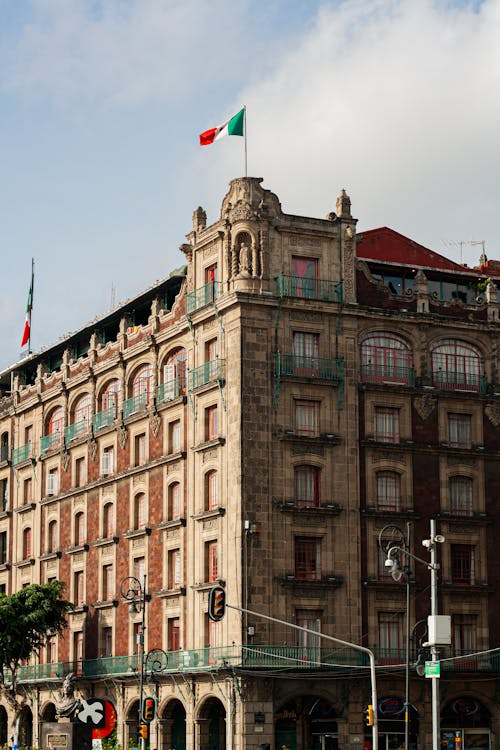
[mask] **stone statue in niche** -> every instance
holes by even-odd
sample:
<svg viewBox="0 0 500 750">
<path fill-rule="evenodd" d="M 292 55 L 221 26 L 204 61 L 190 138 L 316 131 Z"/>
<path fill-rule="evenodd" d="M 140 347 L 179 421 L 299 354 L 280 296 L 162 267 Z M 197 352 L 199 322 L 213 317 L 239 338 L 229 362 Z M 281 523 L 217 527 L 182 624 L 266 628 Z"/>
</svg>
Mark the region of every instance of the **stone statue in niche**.
<svg viewBox="0 0 500 750">
<path fill-rule="evenodd" d="M 250 247 L 244 239 L 242 239 L 240 244 L 239 255 L 239 275 L 242 277 L 247 277 L 247 278 L 251 276 L 250 259 Z"/>
</svg>

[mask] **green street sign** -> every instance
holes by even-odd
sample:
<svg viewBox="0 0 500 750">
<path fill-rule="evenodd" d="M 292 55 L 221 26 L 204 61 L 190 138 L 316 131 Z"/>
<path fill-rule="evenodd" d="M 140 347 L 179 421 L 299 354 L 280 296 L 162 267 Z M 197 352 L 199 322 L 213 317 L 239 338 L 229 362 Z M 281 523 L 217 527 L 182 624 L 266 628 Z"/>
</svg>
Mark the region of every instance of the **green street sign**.
<svg viewBox="0 0 500 750">
<path fill-rule="evenodd" d="M 425 677 L 428 678 L 436 677 L 440 678 L 440 661 L 425 661 Z"/>
</svg>

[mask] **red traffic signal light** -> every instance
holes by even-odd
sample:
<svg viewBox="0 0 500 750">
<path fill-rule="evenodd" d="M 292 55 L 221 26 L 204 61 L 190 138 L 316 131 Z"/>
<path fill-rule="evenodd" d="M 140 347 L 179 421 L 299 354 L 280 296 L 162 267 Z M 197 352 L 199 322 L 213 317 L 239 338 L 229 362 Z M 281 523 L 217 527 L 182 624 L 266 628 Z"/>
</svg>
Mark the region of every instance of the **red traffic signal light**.
<svg viewBox="0 0 500 750">
<path fill-rule="evenodd" d="M 143 723 L 141 723 L 139 729 L 139 735 L 140 739 L 148 740 L 148 725 Z"/>
<path fill-rule="evenodd" d="M 143 705 L 142 716 L 143 721 L 148 723 L 154 720 L 156 716 L 156 699 L 153 697 L 145 697 L 143 701 Z"/>
<path fill-rule="evenodd" d="M 220 620 L 224 617 L 226 604 L 226 594 L 225 589 L 219 586 L 216 586 L 211 589 L 209 593 L 208 606 L 208 614 L 211 620 L 216 622 Z"/>
</svg>

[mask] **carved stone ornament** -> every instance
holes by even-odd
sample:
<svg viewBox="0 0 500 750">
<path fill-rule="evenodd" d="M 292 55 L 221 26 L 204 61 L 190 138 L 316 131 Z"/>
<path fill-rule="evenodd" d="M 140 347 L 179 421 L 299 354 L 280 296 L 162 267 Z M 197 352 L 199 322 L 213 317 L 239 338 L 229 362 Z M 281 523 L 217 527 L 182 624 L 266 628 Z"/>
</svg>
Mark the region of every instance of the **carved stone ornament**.
<svg viewBox="0 0 500 750">
<path fill-rule="evenodd" d="M 229 190 L 223 200 L 221 210 L 221 218 L 226 219 L 232 224 L 243 221 L 272 216 L 278 217 L 282 216 L 281 206 L 277 196 L 270 191 L 262 188 L 262 178 L 255 178 L 238 178 L 231 181 Z"/>
<path fill-rule="evenodd" d="M 486 415 L 492 424 L 496 427 L 498 427 L 500 423 L 500 403 L 498 402 L 488 403 L 485 409 Z"/>
<path fill-rule="evenodd" d="M 415 410 L 416 410 L 422 420 L 425 421 L 430 417 L 436 406 L 436 399 L 432 394 L 426 393 L 419 397 L 415 398 L 414 401 Z"/>
<path fill-rule="evenodd" d="M 249 221 L 253 219 L 257 218 L 256 212 L 246 203 L 240 201 L 236 206 L 232 207 L 229 211 L 228 217 L 231 223 L 233 224 L 240 221 Z"/>
<path fill-rule="evenodd" d="M 94 437 L 89 442 L 89 452 L 91 460 L 94 461 L 96 460 L 98 449 L 98 444 Z"/>
<path fill-rule="evenodd" d="M 150 418 L 150 428 L 155 438 L 157 437 L 159 432 L 162 420 L 160 415 L 158 414 L 152 414 Z"/>
<path fill-rule="evenodd" d="M 69 451 L 65 450 L 62 452 L 61 459 L 62 467 L 64 471 L 67 471 L 70 463 L 70 456 Z"/>
<path fill-rule="evenodd" d="M 128 437 L 128 431 L 125 425 L 123 423 L 118 430 L 118 435 L 119 443 L 121 448 L 124 449 L 126 445 Z"/>
</svg>

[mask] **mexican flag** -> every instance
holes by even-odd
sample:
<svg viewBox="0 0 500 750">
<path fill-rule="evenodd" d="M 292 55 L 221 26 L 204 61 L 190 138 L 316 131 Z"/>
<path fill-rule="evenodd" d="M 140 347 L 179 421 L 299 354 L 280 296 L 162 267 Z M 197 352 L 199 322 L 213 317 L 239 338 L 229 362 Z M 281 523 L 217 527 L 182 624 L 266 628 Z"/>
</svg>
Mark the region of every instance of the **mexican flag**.
<svg viewBox="0 0 500 750">
<path fill-rule="evenodd" d="M 201 146 L 211 145 L 215 141 L 225 136 L 231 135 L 236 136 L 244 136 L 245 107 L 234 116 L 222 125 L 207 130 L 199 136 Z"/>
<path fill-rule="evenodd" d="M 26 307 L 26 316 L 22 339 L 21 347 L 24 347 L 28 342 L 30 338 L 31 318 L 31 314 L 33 299 L 33 271 L 29 290 Z"/>
</svg>

